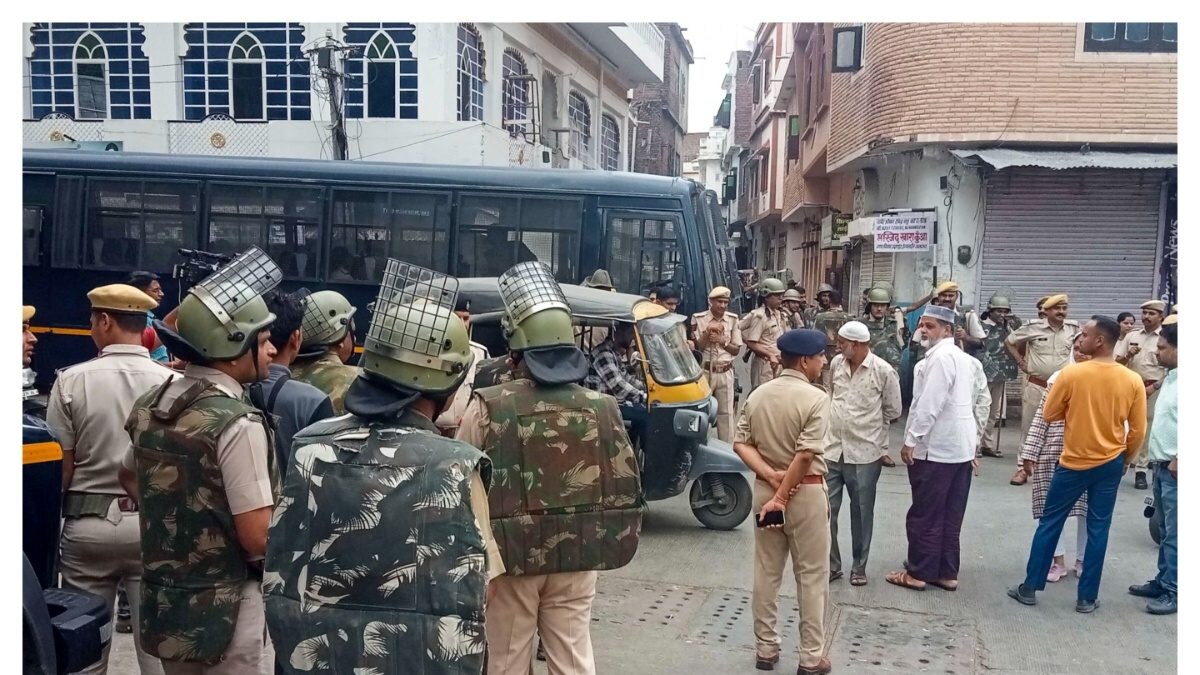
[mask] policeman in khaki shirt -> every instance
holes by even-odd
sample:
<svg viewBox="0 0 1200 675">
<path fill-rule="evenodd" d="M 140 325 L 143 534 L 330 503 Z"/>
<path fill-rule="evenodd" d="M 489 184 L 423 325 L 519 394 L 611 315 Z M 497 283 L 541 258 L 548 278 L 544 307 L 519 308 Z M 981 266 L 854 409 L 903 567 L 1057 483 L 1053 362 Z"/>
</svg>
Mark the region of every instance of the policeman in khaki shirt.
<svg viewBox="0 0 1200 675">
<path fill-rule="evenodd" d="M 747 314 L 739 323 L 746 346 L 753 355 L 751 362 L 751 391 L 777 376 L 780 370 L 780 357 L 776 342 L 787 328 L 786 319 L 782 310 L 782 305 L 785 286 L 781 280 L 773 278 L 763 279 L 759 291 L 763 298 L 763 305 Z"/>
<path fill-rule="evenodd" d="M 755 529 L 754 582 L 752 607 L 756 645 L 756 669 L 772 671 L 779 660 L 780 638 L 776 629 L 779 591 L 784 566 L 790 554 L 800 601 L 800 674 L 830 672 L 830 660 L 824 656 L 824 616 L 828 598 L 829 552 L 830 547 L 828 494 L 825 484 L 826 464 L 824 456 L 829 420 L 830 399 L 817 384 L 825 364 L 826 335 L 818 330 L 792 329 L 778 339 L 782 373 L 753 391 L 742 409 L 735 434 L 734 449 L 756 476 L 753 504 L 756 512 L 784 511 L 783 527 Z"/>
<path fill-rule="evenodd" d="M 1017 363 L 1019 369 L 1028 376 L 1022 391 L 1022 439 L 1026 435 L 1041 400 L 1047 389 L 1048 378 L 1055 372 L 1066 366 L 1070 357 L 1074 340 L 1081 330 L 1078 321 L 1066 319 L 1070 300 L 1066 294 L 1056 294 L 1046 298 L 1040 307 L 1046 316 L 1026 324 L 1009 335 L 1005 343 L 1006 348 Z M 1022 486 L 1027 480 L 1023 467 L 1019 466 L 1009 483 Z"/>
<path fill-rule="evenodd" d="M 693 331 L 696 341 L 696 346 L 703 354 L 703 370 L 718 405 L 717 420 L 718 439 L 729 443 L 732 439 L 735 390 L 735 379 L 733 369 L 734 358 L 743 346 L 741 331 L 738 326 L 737 316 L 727 311 L 731 298 L 731 289 L 719 285 L 709 293 L 709 310 L 692 315 Z"/>
<path fill-rule="evenodd" d="M 1165 303 L 1158 300 L 1150 300 L 1141 305 L 1143 327 L 1139 330 L 1132 331 L 1124 336 L 1117 345 L 1114 351 L 1115 360 L 1131 369 L 1141 377 L 1146 388 L 1147 397 L 1147 438 L 1149 437 L 1158 392 L 1168 370 L 1160 365 L 1157 356 L 1158 338 L 1165 315 Z M 1143 490 L 1148 488 L 1147 477 L 1148 466 L 1147 453 L 1147 442 L 1143 441 L 1134 462 L 1135 474 L 1135 488 Z"/>
<path fill-rule="evenodd" d="M 139 518 L 136 504 L 125 495 L 118 478 L 121 461 L 130 448 L 130 440 L 123 427 L 136 398 L 170 378 L 172 371 L 152 360 L 141 339 L 149 311 L 157 306 L 157 302 L 136 288 L 122 283 L 97 288 L 88 293 L 91 309 L 91 337 L 101 353 L 95 358 L 61 371 L 50 394 L 46 420 L 63 447 L 64 522 L 61 547 L 61 570 L 65 586 L 99 594 L 112 608 L 118 583 L 123 581 L 131 597 L 137 599 L 141 583 Z M 158 659 L 143 651 L 136 632 L 134 641 L 141 673 L 163 673 Z M 106 673 L 108 657 L 107 651 L 100 661 L 80 673 Z M 135 626 L 141 614 L 136 600 L 131 605 Z"/>
</svg>

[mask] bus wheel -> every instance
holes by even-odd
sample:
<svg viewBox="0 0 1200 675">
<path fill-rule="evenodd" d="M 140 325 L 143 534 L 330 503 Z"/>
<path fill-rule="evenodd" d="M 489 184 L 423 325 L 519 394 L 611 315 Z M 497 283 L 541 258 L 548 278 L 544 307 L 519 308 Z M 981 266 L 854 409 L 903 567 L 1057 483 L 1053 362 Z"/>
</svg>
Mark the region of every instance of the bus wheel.
<svg viewBox="0 0 1200 675">
<path fill-rule="evenodd" d="M 750 484 L 743 475 L 736 473 L 706 473 L 693 482 L 689 495 L 694 516 L 706 527 L 717 530 L 730 530 L 736 528 L 749 516 L 752 506 L 752 496 Z"/>
</svg>

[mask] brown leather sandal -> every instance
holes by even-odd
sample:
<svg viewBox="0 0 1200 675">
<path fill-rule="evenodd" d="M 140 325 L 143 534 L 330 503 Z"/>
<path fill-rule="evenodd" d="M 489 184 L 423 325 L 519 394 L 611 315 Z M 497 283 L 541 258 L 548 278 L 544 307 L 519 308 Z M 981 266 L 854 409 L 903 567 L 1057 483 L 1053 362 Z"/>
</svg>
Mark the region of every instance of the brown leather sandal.
<svg viewBox="0 0 1200 675">
<path fill-rule="evenodd" d="M 918 591 L 924 591 L 926 583 L 912 577 L 904 570 L 897 570 L 887 574 L 884 579 L 890 584 L 911 590 Z"/>
</svg>

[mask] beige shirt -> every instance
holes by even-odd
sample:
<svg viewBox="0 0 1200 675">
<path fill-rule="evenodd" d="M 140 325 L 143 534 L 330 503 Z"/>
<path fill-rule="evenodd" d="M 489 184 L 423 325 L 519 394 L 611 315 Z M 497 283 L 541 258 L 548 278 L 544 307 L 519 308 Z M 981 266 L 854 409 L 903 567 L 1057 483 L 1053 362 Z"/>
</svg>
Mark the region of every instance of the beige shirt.
<svg viewBox="0 0 1200 675">
<path fill-rule="evenodd" d="M 122 460 L 131 447 L 130 437 L 123 428 L 135 401 L 143 394 L 160 385 L 172 375 L 173 371 L 153 361 L 146 348 L 140 345 L 117 344 L 105 347 L 96 358 L 66 369 L 59 373 L 49 396 L 47 412 L 47 422 L 62 447 L 74 453 L 74 471 L 68 491 L 125 495 L 117 477 Z"/>
<path fill-rule="evenodd" d="M 469 401 L 478 365 L 482 360 L 489 358 L 489 353 L 483 345 L 472 341 L 469 346 L 473 359 L 465 378 L 459 387 L 451 403 L 435 421 L 437 427 L 442 430 L 452 432 L 456 429 Z"/>
<path fill-rule="evenodd" d="M 762 384 L 749 395 L 738 419 L 734 442 L 754 446 L 768 465 L 775 470 L 786 471 L 796 454 L 803 449 L 815 453 L 809 472 L 810 475 L 824 475 L 827 471 L 824 455 L 826 447 L 830 413 L 829 397 L 823 389 L 811 383 L 802 372 L 785 368 L 780 376 Z"/>
<path fill-rule="evenodd" d="M 1071 354 L 1073 341 L 1081 329 L 1077 321 L 1067 319 L 1059 330 L 1052 329 L 1044 318 L 1025 324 L 1008 336 L 1006 343 L 1016 346 L 1026 345 L 1025 358 L 1027 368 L 1030 374 L 1041 379 L 1048 379 L 1053 373 L 1066 366 Z"/>
<path fill-rule="evenodd" d="M 271 446 L 264 426 L 242 416 L 231 424 L 217 439 L 217 458 L 231 515 L 237 515 L 274 505 L 274 499 L 268 465 Z M 192 384 L 190 380 L 199 379 L 210 382 L 227 395 L 241 400 L 243 396 L 242 385 L 222 371 L 190 363 L 185 370 L 185 377 L 176 379 L 168 388 L 159 404 L 160 408 L 168 408 Z M 124 458 L 124 466 L 131 471 L 137 469 L 131 444 Z"/>
<path fill-rule="evenodd" d="M 734 361 L 735 355 L 726 350 L 721 343 L 740 349 L 744 344 L 737 316 L 729 312 L 725 312 L 718 325 L 723 326 L 722 340 L 708 342 L 708 327 L 718 321 L 710 310 L 709 310 L 693 315 L 692 319 L 697 348 L 703 352 L 705 366 L 724 366 Z"/>
<path fill-rule="evenodd" d="M 900 417 L 902 410 L 902 401 L 898 374 L 887 362 L 869 351 L 866 358 L 853 375 L 848 361 L 840 354 L 834 358 L 830 367 L 831 378 L 829 439 L 825 455 L 828 460 L 835 461 L 841 460 L 849 464 L 868 464 L 880 459 L 886 452 L 889 424 Z"/>
<path fill-rule="evenodd" d="M 755 309 L 748 314 L 742 327 L 742 339 L 746 342 L 756 342 L 768 348 L 769 352 L 775 355 L 779 354 L 776 344 L 778 339 L 786 329 L 786 320 L 781 310 L 773 312 L 768 316 L 766 306 Z"/>
<path fill-rule="evenodd" d="M 1150 333 L 1144 328 L 1132 331 L 1119 341 L 1114 352 L 1114 358 L 1123 359 L 1128 353 L 1130 346 L 1137 345 L 1141 348 L 1125 365 L 1135 372 L 1145 381 L 1157 381 L 1163 379 L 1167 373 L 1167 369 L 1159 365 L 1157 356 L 1158 338 L 1161 328 Z"/>
</svg>

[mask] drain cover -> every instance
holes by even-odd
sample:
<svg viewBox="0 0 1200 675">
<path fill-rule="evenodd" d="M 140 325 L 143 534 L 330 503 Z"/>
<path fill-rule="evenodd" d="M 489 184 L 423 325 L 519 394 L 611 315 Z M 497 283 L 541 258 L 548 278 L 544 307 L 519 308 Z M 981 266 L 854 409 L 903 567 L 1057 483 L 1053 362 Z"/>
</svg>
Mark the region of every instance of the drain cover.
<svg viewBox="0 0 1200 675">
<path fill-rule="evenodd" d="M 976 671 L 978 643 L 976 626 L 972 620 L 882 608 L 871 608 L 842 604 L 840 608 L 840 619 L 828 654 L 836 667 L 848 668 L 853 672 L 920 672 L 950 675 L 969 675 Z"/>
<path fill-rule="evenodd" d="M 602 578 L 593 606 L 592 621 L 598 623 L 633 625 L 676 639 L 681 632 L 681 628 L 709 594 L 707 589 L 663 584 L 659 585 Z"/>
</svg>

